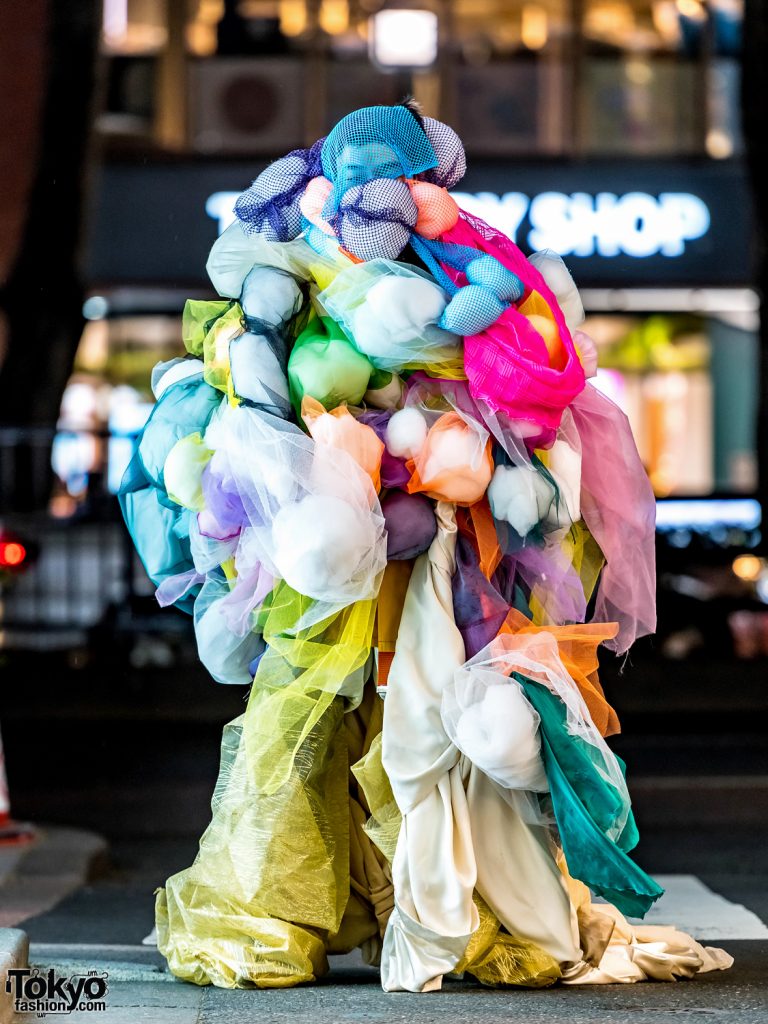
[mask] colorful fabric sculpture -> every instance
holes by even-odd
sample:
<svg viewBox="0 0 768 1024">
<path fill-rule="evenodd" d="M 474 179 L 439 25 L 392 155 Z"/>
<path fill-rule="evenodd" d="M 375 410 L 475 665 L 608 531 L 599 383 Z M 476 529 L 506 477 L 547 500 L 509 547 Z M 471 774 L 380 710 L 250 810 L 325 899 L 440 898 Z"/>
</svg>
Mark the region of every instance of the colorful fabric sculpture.
<svg viewBox="0 0 768 1024">
<path fill-rule="evenodd" d="M 654 627 L 654 500 L 623 414 L 585 380 L 596 367 L 595 346 L 578 328 L 584 309 L 561 258 L 547 251 L 527 259 L 509 239 L 459 208 L 448 191 L 465 172 L 464 150 L 452 129 L 403 105 L 360 109 L 344 118 L 325 139 L 272 163 L 236 203 L 236 219 L 213 246 L 207 269 L 221 300 L 187 303 L 182 330 L 188 356 L 159 366 L 152 379 L 157 401 L 121 488 L 124 515 L 160 601 L 192 612 L 201 661 L 221 684 L 252 684 L 246 711 L 225 729 L 211 819 L 194 864 L 169 879 L 157 896 L 158 945 L 175 975 L 201 985 L 281 987 L 314 980 L 328 971 L 328 956 L 360 947 L 388 990 L 430 991 L 462 972 L 487 985 L 545 986 L 685 977 L 730 965 L 730 957 L 673 930 L 630 925 L 622 915 L 642 916 L 663 891 L 627 856 L 638 840 L 622 764 L 604 740 L 619 724 L 597 680 L 598 644 L 620 653 Z"/>
</svg>

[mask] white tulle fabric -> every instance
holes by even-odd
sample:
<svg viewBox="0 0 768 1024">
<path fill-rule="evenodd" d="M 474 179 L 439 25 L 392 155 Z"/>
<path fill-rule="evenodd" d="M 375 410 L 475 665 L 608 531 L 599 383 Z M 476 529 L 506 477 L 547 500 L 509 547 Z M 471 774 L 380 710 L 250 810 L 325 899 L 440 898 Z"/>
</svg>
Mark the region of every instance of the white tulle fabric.
<svg viewBox="0 0 768 1024">
<path fill-rule="evenodd" d="M 457 737 L 472 730 L 472 724 L 465 724 L 466 715 L 479 705 L 475 718 L 483 714 L 488 732 L 493 727 L 483 706 L 495 688 L 509 686 L 519 692 L 519 684 L 509 677 L 515 672 L 545 686 L 562 701 L 566 711 L 567 732 L 592 746 L 592 764 L 621 797 L 622 812 L 617 815 L 606 834 L 617 840 L 626 824 L 630 803 L 626 782 L 619 762 L 595 726 L 583 697 L 560 659 L 556 637 L 547 631 L 533 634 L 514 634 L 502 633 L 455 673 L 453 682 L 446 687 L 443 696 L 443 723 L 450 734 Z M 534 753 L 538 748 L 538 733 L 529 734 L 526 747 L 521 747 L 526 722 L 521 711 L 522 703 L 528 703 L 521 694 L 515 698 L 518 716 L 517 723 L 507 726 L 516 733 L 516 747 L 509 746 L 504 767 L 496 766 L 494 778 L 505 788 L 524 789 L 523 781 L 538 778 Z M 481 746 L 481 736 L 473 737 L 474 745 Z M 504 731 L 497 725 L 496 731 L 501 737 Z M 512 761 L 518 753 L 521 761 Z"/>
<path fill-rule="evenodd" d="M 333 318 L 339 322 L 352 342 L 380 369 L 397 370 L 404 366 L 427 364 L 437 369 L 443 363 L 455 361 L 460 355 L 461 337 L 438 328 L 437 324 L 448 302 L 449 296 L 428 274 L 415 268 L 389 260 L 375 259 L 346 268 L 318 297 L 318 301 Z"/>
<path fill-rule="evenodd" d="M 250 576 L 258 567 L 275 579 L 281 578 L 300 593 L 314 599 L 313 618 L 314 622 L 351 603 L 376 597 L 386 562 L 386 535 L 379 502 L 370 477 L 345 450 L 317 444 L 298 427 L 286 421 L 245 406 L 222 405 L 213 416 L 205 432 L 205 443 L 213 452 L 209 469 L 225 489 L 239 494 L 249 523 L 241 532 L 234 555 L 239 576 Z"/>
<path fill-rule="evenodd" d="M 442 705 L 442 719 L 446 732 L 457 747 L 474 765 L 505 789 L 547 793 L 549 789 L 541 755 L 538 714 L 526 698 L 519 683 L 503 676 L 497 671 L 479 666 L 472 670 L 460 669 L 443 692 Z"/>
</svg>

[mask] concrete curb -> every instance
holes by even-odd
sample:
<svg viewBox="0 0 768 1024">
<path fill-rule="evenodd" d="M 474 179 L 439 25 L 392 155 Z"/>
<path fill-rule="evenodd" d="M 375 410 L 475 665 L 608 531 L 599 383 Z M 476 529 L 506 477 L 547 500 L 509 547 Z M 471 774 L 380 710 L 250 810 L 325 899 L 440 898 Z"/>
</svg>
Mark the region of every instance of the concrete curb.
<svg viewBox="0 0 768 1024">
<path fill-rule="evenodd" d="M 9 970 L 28 966 L 29 941 L 26 933 L 19 929 L 13 928 L 0 928 L 0 1024 L 10 1024 L 14 1015 L 12 992 L 6 992 L 6 982 Z"/>
</svg>

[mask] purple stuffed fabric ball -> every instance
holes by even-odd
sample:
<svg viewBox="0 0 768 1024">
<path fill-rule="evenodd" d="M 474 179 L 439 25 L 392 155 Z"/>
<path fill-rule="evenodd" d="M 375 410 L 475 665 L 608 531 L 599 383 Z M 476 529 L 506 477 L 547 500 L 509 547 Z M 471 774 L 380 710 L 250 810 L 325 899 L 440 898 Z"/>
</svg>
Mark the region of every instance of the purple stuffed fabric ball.
<svg viewBox="0 0 768 1024">
<path fill-rule="evenodd" d="M 396 490 L 389 493 L 383 500 L 381 505 L 387 531 L 387 560 L 403 560 L 415 557 L 427 550 L 436 534 L 437 527 L 433 504 L 429 499 L 420 494 L 411 494 Z"/>
</svg>

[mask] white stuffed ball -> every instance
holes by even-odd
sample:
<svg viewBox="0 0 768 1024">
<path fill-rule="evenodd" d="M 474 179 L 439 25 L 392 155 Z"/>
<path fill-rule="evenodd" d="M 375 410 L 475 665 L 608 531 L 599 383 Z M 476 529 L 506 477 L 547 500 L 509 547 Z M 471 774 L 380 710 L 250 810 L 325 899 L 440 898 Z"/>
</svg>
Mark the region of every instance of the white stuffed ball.
<svg viewBox="0 0 768 1024">
<path fill-rule="evenodd" d="M 497 466 L 487 492 L 492 513 L 496 519 L 508 522 L 521 537 L 525 537 L 548 512 L 554 498 L 554 490 L 540 474 L 532 468 L 522 467 Z"/>
<path fill-rule="evenodd" d="M 289 585 L 301 594 L 321 600 L 333 601 L 339 599 L 373 549 L 376 539 L 373 521 L 368 510 L 358 510 L 339 497 L 318 494 L 307 496 L 295 503 L 281 508 L 274 520 L 272 528 L 273 558 L 277 570 Z M 359 593 L 360 600 L 368 597 L 368 593 Z"/>
<path fill-rule="evenodd" d="M 392 456 L 403 458 L 415 458 L 424 445 L 428 430 L 427 422 L 421 412 L 414 408 L 405 408 L 394 413 L 390 418 L 387 425 L 385 437 L 385 442 L 387 449 Z"/>
<path fill-rule="evenodd" d="M 546 776 L 540 754 L 539 717 L 515 682 L 507 682 L 487 687 L 481 701 L 471 704 L 461 715 L 457 723 L 456 744 L 475 765 L 506 788 L 539 791 L 547 790 Z"/>
</svg>

